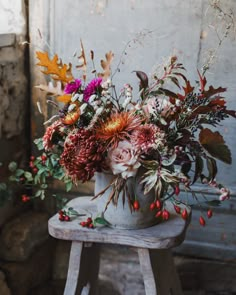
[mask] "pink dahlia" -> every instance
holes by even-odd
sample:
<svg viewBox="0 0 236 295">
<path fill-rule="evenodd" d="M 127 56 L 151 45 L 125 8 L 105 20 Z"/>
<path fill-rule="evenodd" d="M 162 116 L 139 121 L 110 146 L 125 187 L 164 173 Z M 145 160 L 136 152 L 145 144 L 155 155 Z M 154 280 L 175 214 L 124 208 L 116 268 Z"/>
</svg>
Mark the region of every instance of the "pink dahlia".
<svg viewBox="0 0 236 295">
<path fill-rule="evenodd" d="M 131 142 L 135 147 L 140 149 L 142 153 L 143 152 L 146 153 L 151 149 L 156 149 L 161 145 L 163 145 L 164 141 L 164 134 L 156 125 L 150 124 L 143 124 L 145 125 L 141 125 L 132 132 L 131 138 Z"/>
<path fill-rule="evenodd" d="M 92 80 L 86 87 L 84 91 L 84 96 L 83 98 L 85 102 L 89 102 L 88 101 L 91 95 L 95 94 L 98 90 L 102 82 L 102 78 L 96 78 Z"/>
<path fill-rule="evenodd" d="M 63 126 L 60 120 L 56 120 L 51 126 L 47 127 L 47 128 L 43 137 L 43 146 L 46 151 L 52 150 L 55 144 L 56 144 L 53 140 L 54 137 L 56 137 L 56 134 L 61 134 L 64 127 Z"/>
<path fill-rule="evenodd" d="M 64 150 L 61 156 L 60 163 L 65 169 L 67 173 L 72 179 L 75 183 L 77 180 L 81 180 L 83 182 L 90 180 L 94 175 L 95 171 L 100 171 L 105 166 L 104 157 L 105 152 L 104 147 L 97 139 L 91 130 L 80 129 L 69 134 L 65 142 L 64 146 Z"/>
<path fill-rule="evenodd" d="M 69 94 L 71 94 L 77 91 L 79 91 L 77 90 L 81 87 L 82 83 L 80 79 L 74 79 L 76 80 L 67 84 L 66 85 L 64 91 L 64 93 Z"/>
</svg>

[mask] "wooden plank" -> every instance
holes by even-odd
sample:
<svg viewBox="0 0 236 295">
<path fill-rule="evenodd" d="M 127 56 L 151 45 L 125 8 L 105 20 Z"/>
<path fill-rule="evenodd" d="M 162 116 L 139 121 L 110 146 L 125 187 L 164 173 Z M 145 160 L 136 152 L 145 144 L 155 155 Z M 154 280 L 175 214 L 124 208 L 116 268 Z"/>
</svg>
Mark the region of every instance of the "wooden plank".
<svg viewBox="0 0 236 295">
<path fill-rule="evenodd" d="M 70 222 L 60 222 L 57 214 L 49 220 L 49 234 L 56 238 L 67 240 L 89 242 L 118 244 L 144 248 L 161 249 L 174 247 L 178 245 L 184 240 L 186 228 L 188 224 L 180 216 L 176 214 L 172 207 L 167 209 L 171 212 L 171 217 L 168 221 L 159 223 L 159 224 L 145 229 L 133 230 L 122 230 L 106 227 L 98 227 L 94 229 L 87 229 L 89 228 L 78 226 L 79 222 L 91 216 L 96 217 L 98 213 L 97 212 L 96 203 L 91 201 L 91 197 L 83 197 L 72 200 L 68 204 L 68 206 L 73 208 L 81 214 L 85 214 L 86 216 L 76 218 Z"/>
<path fill-rule="evenodd" d="M 68 271 L 66 284 L 64 292 L 64 295 L 74 295 L 76 291 L 79 273 L 80 272 L 80 268 L 81 256 L 83 247 L 83 243 L 81 242 L 73 241 L 71 247 L 70 257 L 69 262 L 69 266 Z"/>
<path fill-rule="evenodd" d="M 155 294 L 162 295 L 162 294 L 169 295 L 181 295 L 183 294 L 181 286 L 179 279 L 170 250 L 165 249 L 161 250 L 138 249 L 139 260 L 144 280 L 146 294 L 149 295 Z"/>
</svg>

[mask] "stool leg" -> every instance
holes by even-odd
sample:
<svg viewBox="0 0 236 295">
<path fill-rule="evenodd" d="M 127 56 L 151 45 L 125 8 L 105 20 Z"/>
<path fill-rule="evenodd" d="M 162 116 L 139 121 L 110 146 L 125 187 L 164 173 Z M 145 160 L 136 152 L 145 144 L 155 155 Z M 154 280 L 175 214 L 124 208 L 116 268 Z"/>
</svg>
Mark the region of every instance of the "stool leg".
<svg viewBox="0 0 236 295">
<path fill-rule="evenodd" d="M 167 249 L 158 250 L 144 249 L 139 248 L 138 251 L 139 258 L 141 269 L 143 275 L 146 295 L 181 295 L 183 294 L 181 286 L 177 272 L 174 263 L 171 251 Z"/>
<path fill-rule="evenodd" d="M 64 295 L 74 295 L 76 291 L 79 273 L 80 269 L 81 255 L 83 247 L 83 243 L 82 242 L 72 241 L 71 249 L 70 254 L 68 271 L 67 276 L 66 284 L 64 292 Z"/>
<path fill-rule="evenodd" d="M 100 252 L 100 245 L 90 243 L 90 244 L 74 241 L 72 241 L 68 271 L 66 284 L 64 292 L 64 295 L 73 295 L 77 294 L 86 295 L 95 295 L 97 291 L 97 285 L 99 268 Z"/>
</svg>

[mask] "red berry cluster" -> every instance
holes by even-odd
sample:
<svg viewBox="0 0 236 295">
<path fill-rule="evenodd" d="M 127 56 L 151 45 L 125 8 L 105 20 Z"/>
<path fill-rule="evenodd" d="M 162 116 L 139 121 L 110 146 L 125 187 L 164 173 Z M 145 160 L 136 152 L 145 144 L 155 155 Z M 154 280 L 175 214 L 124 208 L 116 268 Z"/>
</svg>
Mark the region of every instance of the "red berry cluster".
<svg viewBox="0 0 236 295">
<path fill-rule="evenodd" d="M 59 220 L 62 221 L 67 221 L 67 222 L 71 220 L 71 219 L 69 215 L 68 216 L 65 210 L 61 210 L 57 213 L 59 214 Z"/>
<path fill-rule="evenodd" d="M 21 196 L 22 202 L 26 203 L 26 202 L 30 201 L 30 197 L 28 195 L 24 194 Z"/>
<path fill-rule="evenodd" d="M 158 217 L 162 217 L 163 220 L 168 220 L 170 216 L 170 212 L 166 209 L 164 208 L 163 210 L 163 205 L 161 201 L 159 200 L 156 201 L 150 204 L 150 209 L 152 212 L 155 208 L 156 209 L 158 210 L 155 216 L 158 218 Z M 182 212 L 181 209 L 178 205 L 174 205 L 174 208 L 177 214 L 181 214 L 181 217 L 185 220 L 187 220 L 188 216 L 188 212 L 185 208 Z M 178 194 L 178 191 L 177 192 Z"/>
<path fill-rule="evenodd" d="M 31 155 L 29 165 L 32 170 L 32 172 L 36 174 L 38 172 L 38 168 L 36 167 L 34 163 L 35 159 L 35 158 L 36 157 L 32 156 Z"/>
<path fill-rule="evenodd" d="M 35 156 L 31 156 L 30 159 L 29 165 L 32 170 L 32 171 L 35 175 L 38 171 L 38 169 L 35 165 L 35 162 L 34 161 L 36 160 Z M 44 154 L 42 155 L 41 156 L 41 161 L 42 165 L 45 165 L 47 158 L 48 157 Z"/>
<path fill-rule="evenodd" d="M 82 227 L 93 228 L 94 228 L 94 226 L 92 218 L 89 217 L 89 219 L 88 217 L 86 221 L 81 221 L 80 224 Z"/>
</svg>

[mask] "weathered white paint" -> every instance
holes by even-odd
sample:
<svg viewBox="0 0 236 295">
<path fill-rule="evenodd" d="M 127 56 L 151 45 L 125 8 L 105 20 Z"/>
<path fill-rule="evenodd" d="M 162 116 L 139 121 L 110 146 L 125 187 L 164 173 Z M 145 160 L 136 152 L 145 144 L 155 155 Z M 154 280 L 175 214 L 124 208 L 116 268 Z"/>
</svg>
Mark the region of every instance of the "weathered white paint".
<svg viewBox="0 0 236 295">
<path fill-rule="evenodd" d="M 26 21 L 25 16 L 24 1 L 22 0 L 0 0 L 0 34 L 11 33 L 15 33 L 19 35 L 23 34 L 24 35 L 26 31 Z"/>
</svg>

